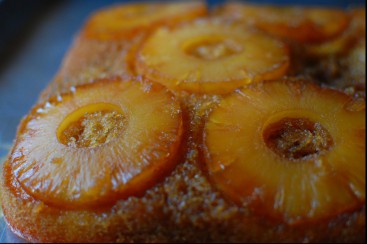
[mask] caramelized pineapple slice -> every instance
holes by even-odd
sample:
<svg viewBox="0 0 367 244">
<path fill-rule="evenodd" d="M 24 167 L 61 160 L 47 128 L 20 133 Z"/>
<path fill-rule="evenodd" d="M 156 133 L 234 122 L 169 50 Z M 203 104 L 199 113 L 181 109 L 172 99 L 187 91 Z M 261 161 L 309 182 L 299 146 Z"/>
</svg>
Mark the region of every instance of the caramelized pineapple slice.
<svg viewBox="0 0 367 244">
<path fill-rule="evenodd" d="M 355 44 L 342 62 L 345 63 L 348 68 L 347 71 L 346 80 L 352 81 L 352 83 L 363 86 L 365 91 L 366 71 L 366 14 L 366 10 L 363 8 L 359 8 L 351 10 L 351 14 L 353 17 L 353 33 L 356 39 Z"/>
<path fill-rule="evenodd" d="M 97 12 L 90 17 L 84 28 L 84 35 L 93 39 L 105 40 L 128 39 L 133 37 L 144 28 L 146 30 L 159 25 L 169 25 L 180 21 L 192 19 L 201 16 L 205 15 L 207 11 L 204 2 L 200 1 L 181 1 L 183 2 L 167 3 L 139 3 L 117 6 L 113 6 Z"/>
<path fill-rule="evenodd" d="M 330 84 L 335 87 L 344 91 L 347 93 L 356 97 L 365 98 L 366 70 L 366 28 L 365 19 L 366 21 L 365 9 L 358 8 L 350 10 L 350 13 L 352 17 L 352 22 L 347 34 L 350 40 L 348 47 L 341 53 L 331 52 L 334 50 L 328 45 L 321 45 L 326 49 L 314 49 L 311 51 L 316 51 L 317 55 L 323 54 L 322 51 L 332 56 L 336 54 L 343 54 L 338 56 L 338 62 L 340 75 L 339 79 L 331 80 Z M 311 53 L 315 55 L 315 52 Z"/>
<path fill-rule="evenodd" d="M 313 56 L 321 56 L 334 55 L 338 55 L 346 53 L 352 44 L 353 43 L 353 39 L 351 35 L 350 35 L 348 31 L 346 31 L 338 37 L 326 42 L 322 43 L 313 44 L 306 46 L 307 53 Z"/>
<path fill-rule="evenodd" d="M 343 55 L 345 54 L 358 43 L 360 39 L 364 39 L 364 43 L 365 41 L 366 29 L 365 25 L 366 15 L 364 8 L 357 8 L 349 10 L 348 14 L 350 17 L 350 23 L 348 27 L 342 34 L 331 40 L 323 43 L 317 44 L 311 45 L 313 44 L 307 46 L 307 51 L 312 55 L 316 56 L 337 55 Z"/>
<path fill-rule="evenodd" d="M 230 18 L 238 19 L 252 25 L 254 25 L 263 30 L 276 36 L 304 43 L 317 43 L 325 41 L 337 36 L 345 30 L 349 23 L 348 15 L 341 10 L 335 9 L 327 9 L 312 7 L 271 6 L 267 6 L 236 3 L 229 3 L 224 5 L 220 14 Z"/>
<path fill-rule="evenodd" d="M 334 85 L 338 88 L 346 88 L 351 87 L 355 90 L 356 89 L 362 90 L 362 97 L 365 97 L 366 73 L 366 40 L 362 39 L 352 48 L 346 57 L 341 60 L 342 65 L 347 68 L 343 72 L 343 79 L 340 81 L 334 82 Z"/>
<path fill-rule="evenodd" d="M 366 32 L 366 10 L 364 7 L 360 7 L 358 8 L 354 8 L 349 11 L 350 16 L 351 14 L 352 20 L 352 25 L 356 32 L 356 34 L 358 34 L 360 38 L 365 38 Z"/>
<path fill-rule="evenodd" d="M 216 187 L 227 197 L 242 206 L 246 206 L 258 214 L 272 217 L 290 224 L 330 217 L 349 210 L 361 207 L 365 201 L 365 158 L 365 104 L 355 103 L 345 94 L 332 90 L 320 88 L 312 84 L 295 81 L 275 81 L 254 84 L 245 88 L 236 90 L 233 94 L 221 101 L 219 105 L 209 116 L 204 129 L 204 156 L 209 176 Z"/>
<path fill-rule="evenodd" d="M 64 92 L 65 87 L 73 86 L 90 82 L 96 79 L 107 78 L 126 75 L 134 75 L 133 62 L 136 48 L 144 36 L 158 25 L 170 25 L 180 21 L 190 20 L 199 16 L 205 15 L 207 11 L 204 2 L 198 1 L 187 1 L 179 3 L 154 3 L 126 4 L 118 6 L 113 6 L 97 12 L 90 17 L 86 23 L 80 35 L 75 40 L 71 49 L 68 53 L 64 60 L 61 68 L 54 80 L 43 93 L 41 97 L 42 101 L 46 100 L 57 92 Z"/>
<path fill-rule="evenodd" d="M 262 34 L 249 29 L 227 23 L 217 19 L 202 19 L 171 28 L 160 28 L 145 41 L 137 54 L 136 65 L 137 72 L 151 79 L 161 83 L 174 90 L 184 90 L 199 93 L 227 93 L 244 84 L 265 79 L 274 79 L 283 76 L 287 70 L 289 63 L 289 57 L 287 47 L 281 42 Z"/>
<path fill-rule="evenodd" d="M 175 166 L 182 130 L 181 107 L 172 94 L 161 86 L 146 82 L 136 82 L 116 80 L 112 81 L 103 80 L 95 83 L 77 87 L 70 93 L 55 98 L 44 104 L 35 107 L 21 126 L 18 137 L 9 161 L 14 172 L 16 178 L 27 193 L 49 205 L 64 209 L 81 209 L 101 207 L 112 204 L 119 199 L 124 199 L 130 196 L 140 196 L 149 188 L 153 186 Z"/>
</svg>

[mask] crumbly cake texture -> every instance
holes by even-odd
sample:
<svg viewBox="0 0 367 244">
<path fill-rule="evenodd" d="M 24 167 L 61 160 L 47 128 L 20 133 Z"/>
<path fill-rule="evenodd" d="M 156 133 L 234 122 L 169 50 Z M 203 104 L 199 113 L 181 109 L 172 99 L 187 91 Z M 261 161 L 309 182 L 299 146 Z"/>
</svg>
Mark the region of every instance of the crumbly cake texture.
<svg viewBox="0 0 367 244">
<path fill-rule="evenodd" d="M 220 188 L 214 176 L 221 164 L 215 165 L 213 172 L 206 162 L 210 157 L 203 133 L 209 120 L 216 109 L 225 107 L 234 93 L 226 88 L 207 89 L 205 85 L 187 90 L 171 84 L 169 91 L 164 87 L 149 84 L 159 83 L 160 74 L 153 66 L 142 68 L 135 60 L 146 61 L 141 52 L 146 42 L 159 29 L 168 32 L 184 26 L 215 20 L 230 25 L 263 35 L 270 29 L 269 37 L 287 46 L 286 52 L 282 53 L 289 62 L 273 79 L 283 79 L 278 84 L 306 84 L 310 82 L 319 95 L 335 93 L 338 101 L 351 101 L 342 105 L 338 103 L 338 109 L 365 116 L 365 22 L 365 9 L 337 11 L 347 23 L 334 23 L 333 28 L 325 28 L 327 36 L 321 41 L 313 35 L 311 43 L 306 40 L 310 24 L 300 25 L 303 32 L 302 40 L 295 40 L 293 35 L 285 36 L 288 28 L 282 28 L 280 38 L 272 25 L 255 26 L 256 14 L 249 24 L 244 16 L 246 5 L 237 3 L 228 3 L 213 10 L 209 14 L 202 2 L 182 3 L 179 9 L 175 4 L 136 4 L 116 6 L 96 12 L 89 18 L 72 45 L 54 79 L 42 93 L 37 104 L 21 123 L 18 130 L 16 144 L 26 136 L 32 137 L 32 131 L 26 133 L 29 123 L 37 120 L 36 111 L 56 106 L 64 101 L 70 101 L 79 95 L 78 90 L 95 89 L 93 96 L 98 96 L 98 86 L 112 82 L 124 82 L 141 85 L 142 94 L 151 95 L 155 104 L 163 103 L 158 94 L 165 94 L 167 101 L 180 105 L 180 112 L 177 108 L 169 113 L 177 131 L 170 129 L 170 139 L 165 139 L 173 145 L 158 149 L 175 155 L 163 157 L 168 163 L 161 168 L 162 173 L 150 172 L 154 179 L 139 178 L 137 186 L 126 185 L 128 190 L 117 189 L 124 197 L 119 197 L 109 192 L 85 192 L 99 196 L 110 196 L 112 200 L 101 201 L 87 207 L 78 204 L 78 197 L 69 199 L 70 205 L 75 204 L 75 208 L 49 200 L 33 190 L 26 177 L 36 176 L 30 168 L 14 169 L 14 162 L 23 156 L 15 153 L 21 151 L 15 146 L 4 164 L 1 179 L 3 215 L 10 228 L 18 235 L 31 242 L 287 242 L 365 242 L 365 198 L 358 188 L 354 188 L 354 203 L 336 213 L 310 219 L 304 216 L 303 221 L 293 222 L 287 221 L 287 217 L 281 217 L 256 210 L 256 206 L 239 202 L 227 190 L 226 182 Z M 60 142 L 73 150 L 96 150 L 102 145 L 107 148 L 131 125 L 130 104 L 121 111 L 103 103 L 108 100 L 114 101 L 118 96 L 108 96 L 98 104 L 103 110 L 92 110 L 77 119 L 71 119 L 62 133 L 56 132 Z M 299 157 L 331 148 L 338 141 L 332 141 L 322 125 L 308 125 L 307 120 L 297 121 L 286 118 L 285 132 L 268 140 L 279 154 L 283 153 L 288 157 Z M 221 43 L 220 36 L 214 43 L 205 35 L 202 46 L 194 44 L 190 51 L 214 59 L 222 55 L 233 55 L 233 44 Z M 100 18 L 110 11 L 112 15 L 124 8 L 128 9 L 125 18 L 141 18 L 143 22 L 135 21 L 130 29 L 125 24 L 120 27 L 107 18 L 106 30 L 99 24 Z M 357 140 L 358 161 L 365 152 L 365 127 L 360 125 L 364 121 L 357 119 L 355 133 Z M 269 82 L 257 81 L 261 85 L 251 84 L 242 89 L 261 90 Z M 167 59 L 178 67 L 187 65 L 183 60 Z M 56 199 L 64 193 L 48 193 L 41 183 L 39 187 Z M 80 95 L 85 104 L 96 103 L 93 99 Z M 294 152 L 294 144 L 288 144 L 290 140 L 298 141 L 298 149 Z M 352 187 L 362 185 L 358 180 L 351 182 Z M 160 10 L 160 14 L 149 17 L 149 13 Z M 355 168 L 365 170 L 365 162 Z M 301 123 L 301 129 L 294 129 L 296 123 Z M 225 76 L 226 72 L 218 72 L 218 77 Z M 195 76 L 196 82 L 201 83 L 200 76 Z M 272 80 L 271 73 L 263 79 Z M 240 189 L 236 194 L 241 195 L 245 190 Z M 340 185 L 349 179 L 347 174 Z M 152 52 L 152 59 L 154 64 L 154 50 L 147 50 Z M 223 65 L 219 63 L 216 67 L 219 71 Z M 182 117 L 182 125 L 175 120 Z M 275 99 L 283 93 L 273 94 Z M 278 18 L 276 13 L 268 18 Z M 85 198 L 96 199 L 87 194 Z M 136 164 L 134 169 L 139 169 L 140 164 Z M 308 130 L 302 130 L 305 123 Z M 365 175 L 361 178 L 365 185 Z M 258 97 L 254 104 L 263 98 Z M 174 67 L 171 74 L 176 74 Z M 223 141 L 227 138 L 216 138 Z M 68 106 L 74 106 L 72 101 Z"/>
</svg>

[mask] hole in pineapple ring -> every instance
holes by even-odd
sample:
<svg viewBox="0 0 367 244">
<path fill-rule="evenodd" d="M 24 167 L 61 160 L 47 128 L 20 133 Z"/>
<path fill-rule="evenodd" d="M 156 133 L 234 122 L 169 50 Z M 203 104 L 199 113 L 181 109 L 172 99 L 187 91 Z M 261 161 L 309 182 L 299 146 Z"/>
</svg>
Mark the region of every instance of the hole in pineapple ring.
<svg viewBox="0 0 367 244">
<path fill-rule="evenodd" d="M 328 151 L 333 144 L 333 140 L 329 133 L 320 123 L 316 123 L 306 118 L 291 118 L 287 117 L 272 123 L 268 124 L 263 133 L 263 139 L 268 148 L 269 148 L 279 156 L 292 160 L 298 160 L 309 159 L 310 157 L 317 156 Z"/>
<path fill-rule="evenodd" d="M 192 41 L 184 46 L 184 52 L 189 55 L 200 59 L 207 60 L 213 60 L 233 55 L 242 51 L 242 46 L 234 40 L 228 38 L 208 36 L 201 36 Z"/>
<path fill-rule="evenodd" d="M 67 115 L 65 119 L 62 121 L 57 130 L 57 138 L 61 143 L 70 147 L 79 148 L 86 147 L 93 148 L 99 145 L 107 143 L 121 134 L 121 133 L 126 126 L 126 118 L 121 108 L 117 105 L 106 103 L 98 103 L 94 104 L 91 104 L 80 108 Z"/>
</svg>

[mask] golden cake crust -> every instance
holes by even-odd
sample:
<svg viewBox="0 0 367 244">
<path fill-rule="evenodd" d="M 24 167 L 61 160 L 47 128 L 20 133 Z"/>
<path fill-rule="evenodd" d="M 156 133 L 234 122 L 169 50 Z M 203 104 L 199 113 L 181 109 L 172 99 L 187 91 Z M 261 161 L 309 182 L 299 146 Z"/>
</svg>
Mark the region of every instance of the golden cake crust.
<svg viewBox="0 0 367 244">
<path fill-rule="evenodd" d="M 175 168 L 153 184 L 142 196 L 131 196 L 108 205 L 86 209 L 69 209 L 47 204 L 27 193 L 16 176 L 10 157 L 4 163 L 1 179 L 2 197 L 2 206 L 6 222 L 13 232 L 31 242 L 365 242 L 365 203 L 345 212 L 322 218 L 292 224 L 279 219 L 256 213 L 250 207 L 233 201 L 220 191 L 210 178 L 203 154 L 203 129 L 209 116 L 229 94 L 202 94 L 173 89 L 172 93 L 179 102 L 182 110 L 183 132 Z M 125 36 L 121 33 L 108 40 L 97 38 L 93 39 L 91 34 L 86 35 L 82 30 L 75 40 L 55 78 L 41 94 L 37 106 L 45 105 L 51 99 L 56 99 L 61 94 L 66 94 L 80 85 L 111 79 L 133 80 L 144 83 L 148 78 L 136 70 L 133 62 L 141 44 L 158 25 L 165 25 L 167 20 L 158 24 L 130 32 Z M 292 49 L 290 70 L 285 74 L 284 79 L 288 76 L 310 80 L 317 84 L 321 84 L 344 90 L 350 83 L 344 85 L 321 82 L 317 74 L 326 59 L 310 57 L 302 51 L 310 47 L 287 41 L 283 42 Z M 355 72 L 350 63 L 355 57 L 352 50 L 350 56 L 344 56 L 346 64 L 351 70 L 340 75 L 355 78 L 352 84 L 366 84 L 361 75 L 360 65 Z M 176 22 L 183 22 L 208 15 L 201 2 L 188 18 L 178 18 Z M 354 90 L 349 93 L 360 102 L 357 109 L 365 110 L 364 96 Z M 24 118 L 18 129 L 17 138 L 21 136 L 28 119 Z M 297 52 L 302 53 L 302 57 L 297 62 L 293 59 Z M 340 59 L 333 56 L 333 65 Z M 221 15 L 219 9 L 211 15 Z M 357 45 L 357 52 L 364 48 Z M 308 64 L 313 62 L 316 58 L 317 64 Z M 328 77 L 333 82 L 338 79 Z M 361 85 L 363 93 L 365 85 Z"/>
</svg>

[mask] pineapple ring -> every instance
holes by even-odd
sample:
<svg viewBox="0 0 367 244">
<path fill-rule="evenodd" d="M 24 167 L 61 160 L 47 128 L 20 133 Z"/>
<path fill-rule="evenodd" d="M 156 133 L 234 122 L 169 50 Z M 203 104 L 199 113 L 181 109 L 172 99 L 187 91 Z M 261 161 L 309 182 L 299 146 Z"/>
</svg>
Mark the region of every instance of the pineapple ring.
<svg viewBox="0 0 367 244">
<path fill-rule="evenodd" d="M 267 32 L 279 37 L 293 40 L 304 43 L 319 43 L 334 38 L 344 31 L 348 26 L 349 22 L 349 18 L 347 14 L 341 10 L 335 9 L 329 9 L 306 7 L 272 6 L 267 6 L 236 3 L 231 3 L 224 6 L 222 10 L 222 15 L 238 19 L 252 25 L 254 25 Z"/>
<path fill-rule="evenodd" d="M 306 50 L 312 55 L 316 56 L 337 55 L 345 55 L 354 46 L 358 43 L 358 40 L 362 39 L 365 44 L 365 37 L 366 33 L 365 26 L 366 14 L 364 8 L 355 8 L 347 12 L 351 20 L 349 26 L 342 34 L 331 40 L 320 44 L 310 45 L 306 46 Z"/>
<path fill-rule="evenodd" d="M 100 207 L 114 203 L 119 199 L 125 199 L 130 196 L 140 196 L 149 188 L 153 186 L 175 166 L 182 133 L 182 118 L 180 106 L 173 95 L 160 85 L 147 82 L 122 81 L 117 79 L 113 81 L 103 80 L 95 83 L 79 86 L 72 92 L 52 99 L 43 105 L 36 106 L 22 124 L 19 130 L 20 137 L 15 144 L 10 162 L 16 178 L 27 193 L 49 205 L 65 209 L 82 209 Z M 73 131 L 68 128 L 74 124 L 74 137 L 78 134 L 83 138 L 79 121 L 87 118 L 87 126 L 91 125 L 87 132 L 94 136 L 100 133 L 108 135 L 116 127 L 114 135 L 107 140 L 103 138 L 92 145 L 90 143 L 73 146 L 62 138 L 64 131 Z M 123 125 L 114 125 L 123 117 Z M 101 113 L 96 117 L 100 120 L 95 120 L 94 113 Z"/>
<path fill-rule="evenodd" d="M 352 44 L 353 43 L 353 39 L 351 35 L 346 31 L 338 37 L 326 42 L 313 44 L 306 46 L 307 53 L 308 53 L 313 56 L 318 56 L 337 55 L 341 55 L 346 53 Z"/>
<path fill-rule="evenodd" d="M 198 20 L 172 29 L 160 28 L 144 42 L 137 55 L 136 64 L 137 72 L 146 76 L 151 79 L 161 83 L 173 90 L 184 90 L 199 93 L 214 93 L 221 94 L 230 92 L 243 85 L 264 79 L 274 79 L 283 76 L 287 70 L 289 63 L 288 51 L 284 43 L 257 32 L 247 29 L 243 29 L 243 26 L 228 25 L 220 20 Z"/>
<path fill-rule="evenodd" d="M 134 37 L 136 33 L 143 29 L 147 29 L 151 27 L 166 24 L 170 24 L 184 20 L 189 20 L 206 14 L 207 10 L 203 2 L 197 1 L 191 1 L 185 2 L 171 4 L 167 3 L 133 4 L 117 6 L 113 6 L 97 12 L 90 17 L 84 28 L 84 35 L 90 38 L 101 40 L 111 40 L 129 38 Z"/>
<path fill-rule="evenodd" d="M 334 90 L 321 88 L 311 84 L 294 81 L 276 81 L 255 84 L 246 88 L 236 90 L 233 94 L 221 101 L 219 105 L 209 116 L 204 129 L 204 145 L 203 156 L 208 174 L 212 182 L 223 194 L 236 203 L 254 210 L 257 214 L 270 216 L 290 224 L 329 217 L 362 206 L 365 200 L 365 107 L 350 101 L 350 97 Z M 295 157 L 275 151 L 270 137 L 277 137 L 278 147 L 285 147 L 291 150 L 300 146 L 308 150 L 301 150 L 299 155 Z M 284 141 L 280 135 L 292 142 L 291 146 L 284 145 Z M 298 137 L 304 133 L 312 134 L 305 143 L 306 136 Z M 294 128 L 297 123 L 301 127 L 289 130 L 287 124 Z M 305 146 L 312 146 L 311 150 Z"/>
</svg>

